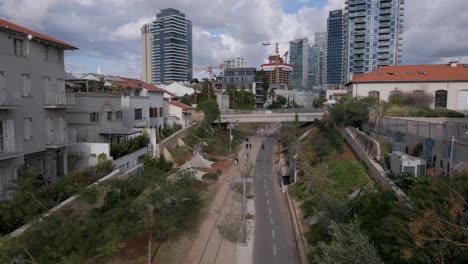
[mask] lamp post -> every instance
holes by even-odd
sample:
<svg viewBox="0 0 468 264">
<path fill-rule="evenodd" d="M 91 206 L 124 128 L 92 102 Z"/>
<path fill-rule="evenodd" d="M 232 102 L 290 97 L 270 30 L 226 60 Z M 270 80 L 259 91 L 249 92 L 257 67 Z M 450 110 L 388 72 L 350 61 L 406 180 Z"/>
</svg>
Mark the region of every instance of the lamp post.
<svg viewBox="0 0 468 264">
<path fill-rule="evenodd" d="M 229 135 L 229 154 L 231 154 L 232 150 L 232 129 L 235 128 L 235 123 L 234 123 L 231 121 L 230 120 L 228 125 L 229 126 L 227 126 L 230 132 Z"/>
<path fill-rule="evenodd" d="M 449 177 L 451 176 L 451 172 L 453 167 L 453 163 L 452 165 L 453 160 L 454 146 L 455 138 L 456 137 L 452 136 L 451 145 L 450 159 L 449 166 L 450 166 L 448 171 L 448 175 Z"/>
</svg>

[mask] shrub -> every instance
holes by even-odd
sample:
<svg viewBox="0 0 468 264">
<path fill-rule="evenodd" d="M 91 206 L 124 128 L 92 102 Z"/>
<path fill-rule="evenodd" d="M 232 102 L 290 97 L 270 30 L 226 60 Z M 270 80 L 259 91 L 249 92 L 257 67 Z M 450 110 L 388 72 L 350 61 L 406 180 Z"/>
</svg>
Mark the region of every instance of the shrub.
<svg viewBox="0 0 468 264">
<path fill-rule="evenodd" d="M 110 153 L 113 158 L 116 159 L 134 152 L 138 150 L 147 146 L 150 142 L 149 136 L 147 134 L 143 134 L 141 135 L 131 139 L 126 142 L 118 144 L 112 144 L 111 146 Z"/>
</svg>

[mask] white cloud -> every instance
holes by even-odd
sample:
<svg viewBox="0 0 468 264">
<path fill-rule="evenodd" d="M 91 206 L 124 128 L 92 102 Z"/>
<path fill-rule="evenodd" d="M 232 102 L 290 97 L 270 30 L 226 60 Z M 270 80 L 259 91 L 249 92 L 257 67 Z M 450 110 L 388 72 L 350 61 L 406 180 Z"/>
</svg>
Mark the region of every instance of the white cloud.
<svg viewBox="0 0 468 264">
<path fill-rule="evenodd" d="M 171 7 L 181 10 L 193 24 L 193 37 L 194 65 L 204 66 L 220 64 L 225 56 L 241 56 L 246 58 L 250 65 L 258 67 L 274 50 L 273 46 L 266 47 L 261 45 L 262 42 L 287 42 L 295 38 L 307 36 L 312 41 L 315 32 L 326 31 L 326 21 L 329 11 L 344 7 L 345 0 L 328 0 L 322 8 L 303 7 L 295 13 L 287 14 L 281 8 L 293 0 L 142 0 L 71 0 L 67 1 L 47 0 L 0 0 L 0 16 L 7 19 L 79 46 L 80 50 L 73 52 L 74 56 L 94 56 L 107 62 L 106 68 L 109 73 L 132 75 L 138 77 L 140 73 L 139 62 L 141 56 L 140 29 L 143 24 L 152 21 L 160 9 Z M 444 62 L 450 58 L 460 58 L 465 61 L 468 54 L 468 30 L 466 26 L 468 22 L 468 0 L 452 0 L 449 4 L 442 0 L 412 0 L 405 3 L 405 25 L 403 37 L 403 63 L 421 63 Z M 280 46 L 280 52 L 284 53 L 288 48 L 288 44 Z M 220 33 L 211 35 L 210 31 Z"/>
</svg>

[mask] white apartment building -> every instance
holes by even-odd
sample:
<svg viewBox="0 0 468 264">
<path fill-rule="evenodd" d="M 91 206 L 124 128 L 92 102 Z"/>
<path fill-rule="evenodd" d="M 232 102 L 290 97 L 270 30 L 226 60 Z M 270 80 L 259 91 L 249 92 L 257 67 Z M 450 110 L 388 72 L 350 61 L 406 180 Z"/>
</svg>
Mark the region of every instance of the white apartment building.
<svg viewBox="0 0 468 264">
<path fill-rule="evenodd" d="M 53 180 L 67 173 L 67 152 L 66 147 L 75 141 L 76 134 L 67 125 L 67 108 L 73 107 L 75 102 L 74 94 L 65 90 L 64 51 L 77 49 L 75 46 L 4 20 L 0 19 L 0 200 L 8 198 L 8 183 L 17 177 L 17 171 L 24 164 L 34 169 L 37 173 Z"/>
<path fill-rule="evenodd" d="M 238 57 L 235 57 L 231 58 L 225 58 L 223 64 L 224 69 L 231 68 L 242 68 L 247 67 L 247 62 L 244 58 Z"/>
</svg>

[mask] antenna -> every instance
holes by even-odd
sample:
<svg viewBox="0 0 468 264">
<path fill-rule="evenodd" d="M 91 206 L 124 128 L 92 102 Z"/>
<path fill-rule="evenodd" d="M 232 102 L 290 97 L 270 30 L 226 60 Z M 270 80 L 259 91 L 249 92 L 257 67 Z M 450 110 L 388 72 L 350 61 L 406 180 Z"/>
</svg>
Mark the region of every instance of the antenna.
<svg viewBox="0 0 468 264">
<path fill-rule="evenodd" d="M 98 66 L 97 71 L 98 74 L 101 74 L 101 66 Z"/>
</svg>

